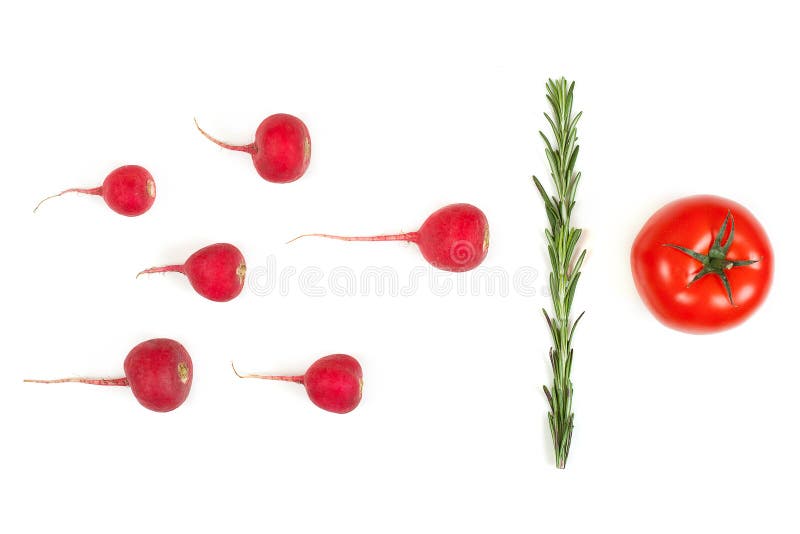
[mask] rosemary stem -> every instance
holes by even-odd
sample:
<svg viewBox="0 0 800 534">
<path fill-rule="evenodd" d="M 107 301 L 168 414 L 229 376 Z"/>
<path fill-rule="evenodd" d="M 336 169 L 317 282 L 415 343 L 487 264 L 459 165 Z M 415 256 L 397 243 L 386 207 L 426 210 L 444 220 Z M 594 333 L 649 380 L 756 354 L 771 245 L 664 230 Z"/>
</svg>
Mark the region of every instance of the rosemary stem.
<svg viewBox="0 0 800 534">
<path fill-rule="evenodd" d="M 544 388 L 550 407 L 548 416 L 557 467 L 563 469 L 566 465 L 571 443 L 574 417 L 572 410 L 573 386 L 570 378 L 572 361 L 572 334 L 576 323 L 570 321 L 571 306 L 580 273 L 579 268 L 584 255 L 582 251 L 578 256 L 577 245 L 581 231 L 571 226 L 571 214 L 580 173 L 576 173 L 574 168 L 578 153 L 576 126 L 581 114 L 572 115 L 572 106 L 574 85 L 562 78 L 556 81 L 549 80 L 547 84 L 547 96 L 552 108 L 552 116 L 544 114 L 552 130 L 552 141 L 540 132 L 546 146 L 545 151 L 557 195 L 552 197 L 548 195 L 539 180 L 534 176 L 534 182 L 544 202 L 550 226 L 545 233 L 551 262 L 550 290 L 553 309 L 552 319 L 545 313 L 551 332 L 553 344 L 550 353 L 553 376 L 552 389 Z"/>
</svg>

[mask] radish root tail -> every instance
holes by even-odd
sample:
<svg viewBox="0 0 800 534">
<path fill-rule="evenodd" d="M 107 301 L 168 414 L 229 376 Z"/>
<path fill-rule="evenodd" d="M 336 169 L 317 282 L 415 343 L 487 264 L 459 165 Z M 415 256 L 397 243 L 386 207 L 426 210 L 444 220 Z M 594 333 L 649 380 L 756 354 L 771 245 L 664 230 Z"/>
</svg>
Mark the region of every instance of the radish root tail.
<svg viewBox="0 0 800 534">
<path fill-rule="evenodd" d="M 371 236 L 345 236 L 317 233 L 304 234 L 294 237 L 285 244 L 289 244 L 299 239 L 306 237 L 318 237 L 346 241 L 401 241 L 416 242 L 418 238 L 418 232 L 409 232 L 405 233 Z"/>
<path fill-rule="evenodd" d="M 162 273 L 171 272 L 176 272 L 183 273 L 183 265 L 166 265 L 168 266 L 157 267 L 153 267 L 139 272 L 136 276 L 137 279 L 144 274 Z"/>
<path fill-rule="evenodd" d="M 36 206 L 32 212 L 36 213 L 40 206 L 46 201 L 54 198 L 59 197 L 67 193 L 77 193 L 93 195 L 102 195 L 102 187 L 98 187 L 94 188 L 73 188 L 65 190 L 57 194 L 49 196 L 41 200 Z"/>
<path fill-rule="evenodd" d="M 71 378 L 65 378 L 49 380 L 31 379 L 24 379 L 23 383 L 39 383 L 44 384 L 67 383 L 71 382 L 76 383 L 80 383 L 93 385 L 112 386 L 130 386 L 127 377 L 116 378 L 112 379 L 92 379 L 73 377 Z"/>
<path fill-rule="evenodd" d="M 281 381 L 285 381 L 297 383 L 302 384 L 304 383 L 304 376 L 280 376 L 270 375 L 248 374 L 240 374 L 235 367 L 234 363 L 231 361 L 231 366 L 233 370 L 237 377 L 242 378 L 252 378 L 270 380 Z"/>
<path fill-rule="evenodd" d="M 224 142 L 213 137 L 200 127 L 198 122 L 196 118 L 194 118 L 194 122 L 196 127 L 201 134 L 209 140 L 221 147 L 230 150 L 246 152 L 246 153 L 253 154 L 256 152 L 256 148 L 255 143 L 244 145 L 232 145 Z"/>
</svg>

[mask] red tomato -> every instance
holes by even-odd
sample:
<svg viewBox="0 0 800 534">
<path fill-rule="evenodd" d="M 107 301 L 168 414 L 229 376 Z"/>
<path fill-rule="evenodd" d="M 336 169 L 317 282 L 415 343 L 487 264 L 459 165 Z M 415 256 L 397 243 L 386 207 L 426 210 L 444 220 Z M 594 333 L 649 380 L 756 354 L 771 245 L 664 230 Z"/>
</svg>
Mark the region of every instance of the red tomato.
<svg viewBox="0 0 800 534">
<path fill-rule="evenodd" d="M 773 269 L 773 253 L 766 233 L 752 214 L 738 203 L 717 196 L 694 196 L 677 200 L 662 207 L 646 222 L 634 241 L 631 252 L 631 265 L 635 285 L 644 303 L 661 322 L 674 329 L 697 334 L 721 331 L 738 325 L 750 316 L 766 298 L 771 284 Z"/>
</svg>

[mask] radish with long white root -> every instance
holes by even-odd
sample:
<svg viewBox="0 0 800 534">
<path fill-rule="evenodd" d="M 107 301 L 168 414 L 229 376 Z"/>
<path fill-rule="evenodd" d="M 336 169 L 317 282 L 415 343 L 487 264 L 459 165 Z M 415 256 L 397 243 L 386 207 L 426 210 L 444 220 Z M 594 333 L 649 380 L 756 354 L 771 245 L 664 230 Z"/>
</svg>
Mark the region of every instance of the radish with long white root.
<svg viewBox="0 0 800 534">
<path fill-rule="evenodd" d="M 231 300 L 240 294 L 243 288 L 246 274 L 246 265 L 243 255 L 236 246 L 226 243 L 218 243 L 200 249 L 189 257 L 184 264 L 149 268 L 137 274 L 137 278 L 143 274 L 173 272 L 184 274 L 197 293 L 211 301 L 224 302 Z"/>
<path fill-rule="evenodd" d="M 125 216 L 138 216 L 148 211 L 154 202 L 156 194 L 155 182 L 151 174 L 143 167 L 136 165 L 126 165 L 113 170 L 105 179 L 102 185 L 94 188 L 71 188 L 46 198 L 39 202 L 34 210 L 35 213 L 45 201 L 71 192 L 92 195 L 101 196 L 109 207 L 114 211 Z"/>
<path fill-rule="evenodd" d="M 446 271 L 461 272 L 470 270 L 478 266 L 487 256 L 489 244 L 489 227 L 487 219 L 483 212 L 473 205 L 463 203 L 446 206 L 436 211 L 428 217 L 418 231 L 396 234 L 369 236 L 345 236 L 315 233 L 302 235 L 294 238 L 289 243 L 303 237 L 320 237 L 348 241 L 405 241 L 417 244 L 424 258 L 433 266 Z"/>
<path fill-rule="evenodd" d="M 266 180 L 275 183 L 288 183 L 296 180 L 304 174 L 309 165 L 311 153 L 311 144 L 309 132 L 305 124 L 297 117 L 287 114 L 275 114 L 264 119 L 256 130 L 254 142 L 246 145 L 232 145 L 221 141 L 213 137 L 204 131 L 195 120 L 195 124 L 200 133 L 208 139 L 221 147 L 229 150 L 245 152 L 251 155 L 255 167 L 259 175 Z"/>
<path fill-rule="evenodd" d="M 251 374 L 241 375 L 232 364 L 234 372 L 239 378 L 253 378 L 291 382 L 304 385 L 311 401 L 319 407 L 327 411 L 342 414 L 350 412 L 357 407 L 361 400 L 363 387 L 363 376 L 362 369 L 358 361 L 351 356 L 344 354 L 333 354 L 319 359 L 310 366 L 304 375 L 286 376 Z"/>
<path fill-rule="evenodd" d="M 190 391 L 193 377 L 192 361 L 186 349 L 179 343 L 171 339 L 159 338 L 145 341 L 135 346 L 126 357 L 124 363 L 125 377 L 100 379 L 78 378 L 66 378 L 50 380 L 26 379 L 25 382 L 50 384 L 71 382 L 107 386 L 129 386 L 134 396 L 144 407 L 157 412 L 168 412 L 180 406 L 186 399 Z"/>
</svg>

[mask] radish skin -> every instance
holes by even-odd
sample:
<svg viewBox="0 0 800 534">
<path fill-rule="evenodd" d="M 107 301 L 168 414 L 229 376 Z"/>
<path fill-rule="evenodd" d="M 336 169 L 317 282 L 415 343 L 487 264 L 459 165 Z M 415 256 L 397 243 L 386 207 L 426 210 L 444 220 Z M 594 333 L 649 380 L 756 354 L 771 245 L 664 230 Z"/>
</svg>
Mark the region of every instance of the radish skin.
<svg viewBox="0 0 800 534">
<path fill-rule="evenodd" d="M 304 237 L 318 237 L 346 241 L 405 241 L 417 244 L 424 258 L 433 266 L 446 271 L 461 272 L 473 269 L 482 263 L 488 252 L 490 234 L 488 220 L 482 211 L 473 205 L 461 203 L 445 206 L 429 216 L 418 231 L 395 234 L 368 236 L 344 236 L 319 233 L 303 234 L 292 239 L 288 243 Z"/>
<path fill-rule="evenodd" d="M 120 214 L 131 217 L 141 215 L 150 209 L 154 202 L 156 194 L 155 182 L 151 174 L 141 166 L 135 165 L 126 165 L 113 170 L 105 179 L 101 186 L 93 188 L 71 188 L 54 195 L 47 197 L 38 203 L 34 210 L 34 214 L 45 201 L 61 196 L 67 193 L 76 193 L 90 195 L 101 196 L 109 207 L 114 211 Z"/>
<path fill-rule="evenodd" d="M 299 179 L 306 171 L 310 162 L 311 150 L 311 142 L 309 133 L 305 124 L 298 118 L 288 114 L 274 114 L 263 120 L 256 131 L 254 142 L 246 145 L 234 145 L 226 143 L 213 137 L 200 127 L 195 118 L 195 125 L 201 134 L 206 138 L 224 149 L 243 152 L 250 154 L 258 174 L 265 180 L 275 183 L 288 183 Z"/>
<path fill-rule="evenodd" d="M 355 409 L 361 401 L 363 388 L 363 374 L 361 366 L 354 357 L 344 354 L 333 354 L 319 359 L 310 366 L 304 375 L 292 375 L 286 376 L 278 375 L 240 374 L 232 363 L 233 372 L 240 378 L 255 378 L 259 379 L 292 382 L 303 385 L 311 401 L 316 405 L 324 410 L 341 414 L 347 413 Z"/>
<path fill-rule="evenodd" d="M 185 275 L 196 292 L 207 299 L 218 302 L 228 302 L 240 294 L 243 288 L 246 275 L 246 264 L 242 253 L 233 245 L 226 243 L 218 243 L 203 248 L 191 255 L 184 264 L 169 265 L 145 269 L 137 274 L 137 278 L 143 274 L 175 272 Z"/>
<path fill-rule="evenodd" d="M 180 406 L 186 399 L 190 391 L 193 377 L 192 360 L 185 348 L 175 340 L 159 338 L 142 342 L 133 348 L 126 357 L 124 363 L 125 377 L 101 379 L 79 378 L 65 378 L 49 380 L 27 379 L 23 382 L 47 384 L 65 383 L 69 382 L 105 386 L 129 386 L 133 394 L 142 406 L 156 412 L 169 412 Z"/>
</svg>

